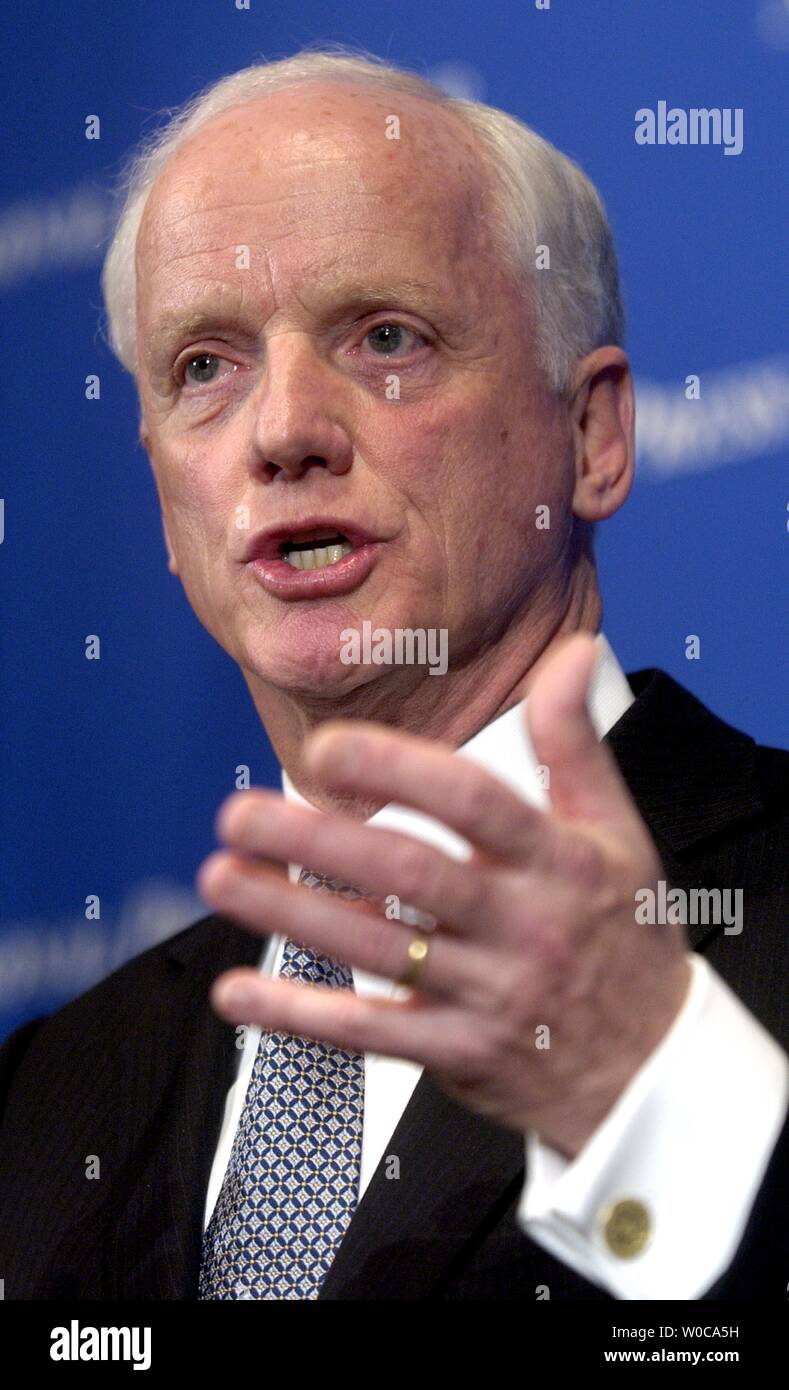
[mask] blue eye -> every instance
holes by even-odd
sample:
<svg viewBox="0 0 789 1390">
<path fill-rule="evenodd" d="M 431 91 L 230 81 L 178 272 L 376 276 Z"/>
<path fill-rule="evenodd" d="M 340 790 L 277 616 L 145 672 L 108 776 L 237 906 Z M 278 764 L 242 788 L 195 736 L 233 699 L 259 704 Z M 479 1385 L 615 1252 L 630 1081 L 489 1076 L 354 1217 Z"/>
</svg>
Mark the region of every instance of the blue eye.
<svg viewBox="0 0 789 1390">
<path fill-rule="evenodd" d="M 212 370 L 225 360 L 217 354 L 206 352 L 195 355 L 186 362 L 183 374 L 184 384 L 199 385 L 210 384 L 216 377 L 216 371 Z M 196 367 L 196 375 L 191 374 L 191 369 Z M 229 363 L 234 371 L 236 366 Z"/>
<path fill-rule="evenodd" d="M 389 349 L 397 349 L 402 343 L 404 335 L 410 334 L 412 338 L 424 340 L 417 331 L 401 324 L 393 323 L 381 323 L 375 327 L 366 335 L 374 349 L 380 355 L 392 356 L 393 352 Z M 375 335 L 383 335 L 378 338 L 376 343 Z"/>
</svg>

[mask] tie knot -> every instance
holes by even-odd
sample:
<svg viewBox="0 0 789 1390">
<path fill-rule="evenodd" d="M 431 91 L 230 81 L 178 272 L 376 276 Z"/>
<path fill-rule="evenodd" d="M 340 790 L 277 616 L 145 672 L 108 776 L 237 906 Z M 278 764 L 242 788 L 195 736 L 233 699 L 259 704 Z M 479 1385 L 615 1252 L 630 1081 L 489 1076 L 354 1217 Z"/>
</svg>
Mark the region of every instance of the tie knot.
<svg viewBox="0 0 789 1390">
<path fill-rule="evenodd" d="M 280 975 L 312 983 L 353 990 L 353 976 L 350 967 L 342 962 L 290 937 L 286 942 L 283 958 L 280 968 Z M 314 891 L 330 893 L 349 901 L 360 899 L 363 895 L 354 887 L 337 878 L 333 878 L 302 867 L 299 876 L 299 885 L 308 887 Z"/>
</svg>

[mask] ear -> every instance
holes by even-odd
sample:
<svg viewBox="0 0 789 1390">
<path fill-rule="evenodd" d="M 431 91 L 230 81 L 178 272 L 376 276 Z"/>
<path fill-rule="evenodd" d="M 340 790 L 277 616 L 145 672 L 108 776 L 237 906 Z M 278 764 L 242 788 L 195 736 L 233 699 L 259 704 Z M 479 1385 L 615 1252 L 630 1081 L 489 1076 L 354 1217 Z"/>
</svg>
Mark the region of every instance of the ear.
<svg viewBox="0 0 789 1390">
<path fill-rule="evenodd" d="M 573 513 L 584 521 L 593 523 L 607 518 L 620 508 L 628 496 L 633 480 L 635 457 L 635 405 L 632 379 L 627 358 L 622 349 L 612 345 L 599 348 L 581 360 L 577 369 L 570 412 L 575 450 L 576 480 L 573 501 Z"/>
<path fill-rule="evenodd" d="M 163 532 L 168 559 L 168 569 L 171 574 L 178 575 L 178 568 L 173 548 L 170 540 L 164 515 L 162 515 L 162 522 Z"/>
<path fill-rule="evenodd" d="M 164 516 L 161 494 L 152 455 L 150 449 L 150 435 L 141 416 L 139 424 L 138 433 L 140 441 L 147 455 L 154 477 L 160 502 L 163 532 L 168 561 L 168 571 L 176 576 L 178 572 L 177 563 Z"/>
</svg>

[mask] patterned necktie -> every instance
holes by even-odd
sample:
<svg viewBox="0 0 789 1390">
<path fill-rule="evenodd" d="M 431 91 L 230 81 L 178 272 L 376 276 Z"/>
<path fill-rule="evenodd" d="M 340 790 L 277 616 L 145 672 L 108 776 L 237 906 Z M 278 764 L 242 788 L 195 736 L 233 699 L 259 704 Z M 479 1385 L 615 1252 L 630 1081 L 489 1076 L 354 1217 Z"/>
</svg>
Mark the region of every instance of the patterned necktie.
<svg viewBox="0 0 789 1390">
<path fill-rule="evenodd" d="M 203 1300 L 270 1299 L 316 1299 L 357 1204 L 360 1177 L 364 1095 L 364 1054 L 281 1032 L 263 1032 L 223 1183 L 204 1237 L 198 1296 Z M 309 947 L 287 939 L 279 976 L 327 986 L 354 989 L 350 967 Z M 361 896 L 353 887 L 302 869 L 299 884 L 352 899 Z"/>
</svg>

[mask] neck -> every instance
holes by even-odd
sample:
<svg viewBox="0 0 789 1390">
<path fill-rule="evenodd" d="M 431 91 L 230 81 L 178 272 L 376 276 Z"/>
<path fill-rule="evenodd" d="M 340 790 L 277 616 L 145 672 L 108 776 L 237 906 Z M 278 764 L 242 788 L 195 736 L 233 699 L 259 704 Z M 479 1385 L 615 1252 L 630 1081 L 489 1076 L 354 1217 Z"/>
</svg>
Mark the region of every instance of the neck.
<svg viewBox="0 0 789 1390">
<path fill-rule="evenodd" d="M 478 646 L 467 661 L 451 665 L 444 676 L 435 678 L 422 668 L 407 666 L 380 668 L 386 674 L 339 696 L 279 690 L 249 671 L 244 672 L 257 710 L 279 760 L 298 792 L 320 810 L 339 810 L 365 820 L 384 804 L 330 792 L 313 781 L 303 764 L 302 750 L 305 737 L 323 722 L 339 719 L 369 720 L 443 742 L 454 748 L 461 747 L 477 732 L 526 697 L 538 668 L 562 639 L 576 631 L 598 632 L 603 612 L 594 570 L 590 568 L 583 583 L 572 584 L 561 605 L 551 605 L 546 612 L 521 611 L 488 646 Z"/>
</svg>

